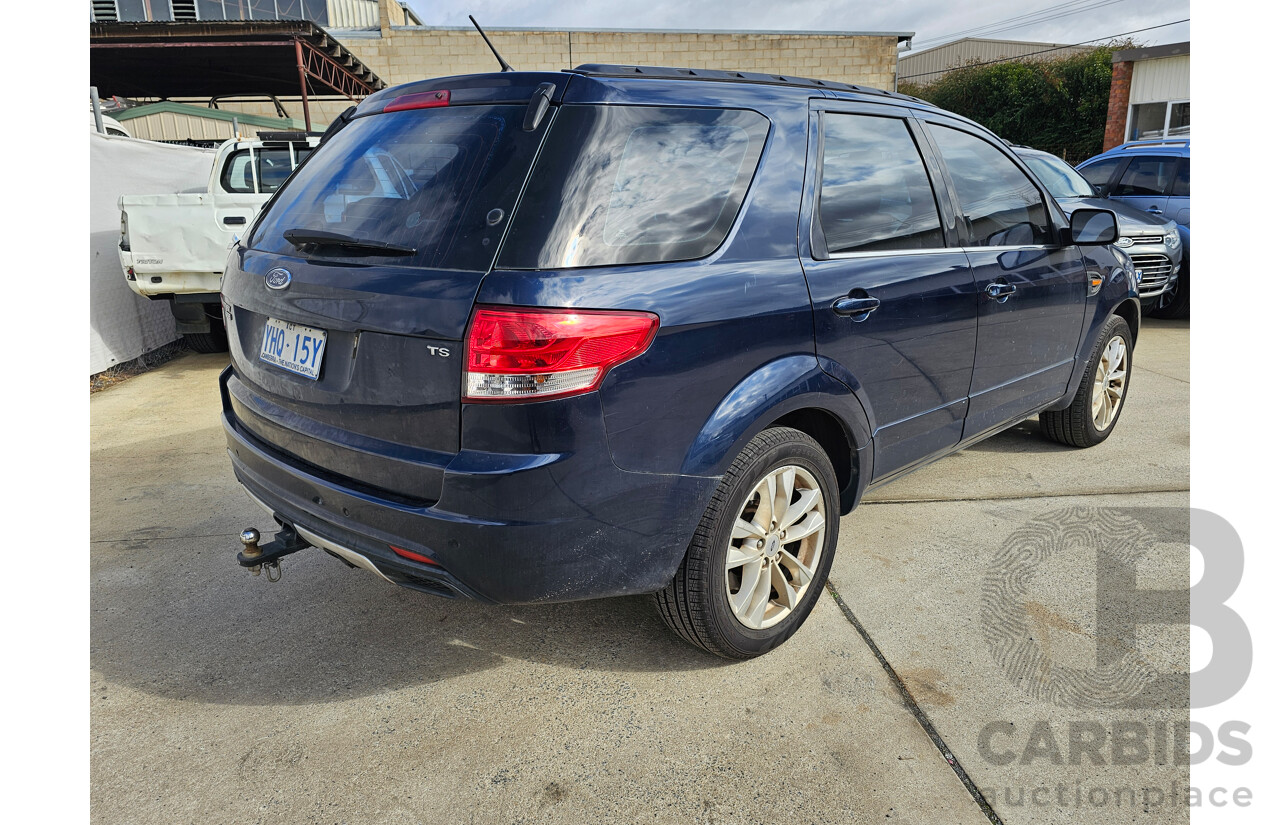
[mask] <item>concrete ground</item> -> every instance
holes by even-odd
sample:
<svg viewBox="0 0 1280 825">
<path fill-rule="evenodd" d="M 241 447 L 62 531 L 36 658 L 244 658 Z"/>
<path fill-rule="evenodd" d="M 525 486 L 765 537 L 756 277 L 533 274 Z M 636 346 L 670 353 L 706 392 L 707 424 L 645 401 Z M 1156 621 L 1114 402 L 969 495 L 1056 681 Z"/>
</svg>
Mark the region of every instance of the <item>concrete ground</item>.
<svg viewBox="0 0 1280 825">
<path fill-rule="evenodd" d="M 1094 450 L 1072 451 L 1039 439 L 1032 421 L 883 488 L 843 521 L 831 588 L 800 632 L 780 650 L 748 663 L 722 663 L 676 641 L 643 598 L 508 609 L 437 599 L 395 587 L 317 552 L 290 557 L 278 585 L 248 576 L 232 560 L 240 528 L 271 525 L 231 477 L 218 418 L 216 377 L 226 358 L 190 355 L 91 397 L 92 453 L 91 803 L 94 822 L 506 823 L 527 822 L 903 822 L 928 823 L 1187 822 L 1186 774 L 1169 745 L 1187 716 L 1184 680 L 1160 676 L 1188 670 L 1187 628 L 1148 624 L 1112 582 L 1185 594 L 1189 573 L 1185 531 L 1189 481 L 1189 327 L 1150 321 L 1140 337 L 1130 396 L 1114 437 Z M 1050 538 L 1028 551 L 1027 534 Z"/>
</svg>

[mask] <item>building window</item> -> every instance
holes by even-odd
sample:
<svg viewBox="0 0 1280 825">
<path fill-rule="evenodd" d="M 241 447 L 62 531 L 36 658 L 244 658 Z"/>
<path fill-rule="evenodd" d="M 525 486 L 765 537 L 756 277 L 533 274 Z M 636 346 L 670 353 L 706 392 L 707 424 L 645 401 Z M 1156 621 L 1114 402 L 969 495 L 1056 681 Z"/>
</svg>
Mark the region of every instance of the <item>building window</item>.
<svg viewBox="0 0 1280 825">
<path fill-rule="evenodd" d="M 1131 106 L 1127 141 L 1189 136 L 1190 131 L 1190 101 L 1170 101 L 1166 102 L 1135 104 Z"/>
<path fill-rule="evenodd" d="M 119 14 L 115 0 L 91 0 L 91 18 L 94 22 L 107 21 L 114 22 L 119 20 Z"/>
</svg>

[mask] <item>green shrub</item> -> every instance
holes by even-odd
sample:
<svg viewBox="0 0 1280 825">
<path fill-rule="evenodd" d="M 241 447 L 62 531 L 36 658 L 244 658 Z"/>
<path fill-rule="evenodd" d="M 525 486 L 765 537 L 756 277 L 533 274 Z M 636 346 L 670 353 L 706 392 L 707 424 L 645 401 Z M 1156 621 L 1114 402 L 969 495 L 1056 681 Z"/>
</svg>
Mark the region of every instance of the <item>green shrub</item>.
<svg viewBox="0 0 1280 825">
<path fill-rule="evenodd" d="M 1117 42 L 1085 52 L 1054 59 L 1035 59 L 971 65 L 954 70 L 925 87 L 903 82 L 898 89 L 981 123 L 1008 141 L 1057 154 L 1073 165 L 1102 151 L 1111 81 L 1111 57 L 1114 50 L 1133 47 L 1133 42 Z"/>
</svg>

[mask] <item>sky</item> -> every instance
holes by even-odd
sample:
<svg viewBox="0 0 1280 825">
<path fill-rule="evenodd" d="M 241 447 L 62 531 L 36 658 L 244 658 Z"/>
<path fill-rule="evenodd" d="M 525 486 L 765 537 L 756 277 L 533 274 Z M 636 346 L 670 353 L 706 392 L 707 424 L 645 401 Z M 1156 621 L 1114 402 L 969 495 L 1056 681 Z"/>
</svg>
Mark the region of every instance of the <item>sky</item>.
<svg viewBox="0 0 1280 825">
<path fill-rule="evenodd" d="M 953 0 L 893 0 L 889 2 L 859 3 L 828 0 L 648 0 L 638 3 L 619 3 L 614 0 L 576 0 L 560 4 L 545 0 L 459 0 L 452 2 L 408 1 L 425 25 L 470 25 L 466 15 L 471 14 L 485 27 L 531 27 L 865 31 L 915 32 L 914 48 L 918 51 L 965 36 L 1063 43 L 1077 43 L 1190 18 L 1190 0 L 981 0 L 967 4 Z M 1131 35 L 1142 45 L 1158 45 L 1191 40 L 1189 22 Z"/>
</svg>

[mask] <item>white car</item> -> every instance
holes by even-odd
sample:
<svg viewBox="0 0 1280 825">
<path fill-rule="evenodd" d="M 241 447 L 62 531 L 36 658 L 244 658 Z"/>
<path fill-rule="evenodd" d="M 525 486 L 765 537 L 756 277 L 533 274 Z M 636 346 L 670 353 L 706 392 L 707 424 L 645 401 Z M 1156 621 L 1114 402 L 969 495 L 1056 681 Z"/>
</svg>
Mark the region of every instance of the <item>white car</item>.
<svg viewBox="0 0 1280 825">
<path fill-rule="evenodd" d="M 262 133 L 257 138 L 230 140 L 219 147 L 205 191 L 157 195 L 125 195 L 120 198 L 121 221 L 120 260 L 129 287 L 140 296 L 170 301 L 178 331 L 192 348 L 201 353 L 226 350 L 226 336 L 221 315 L 219 296 L 220 283 L 229 247 L 248 230 L 261 207 L 319 143 L 319 135 L 298 132 Z"/>
</svg>

